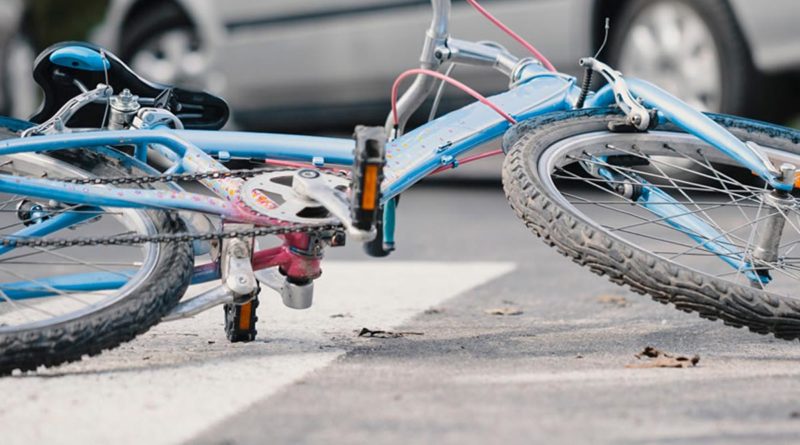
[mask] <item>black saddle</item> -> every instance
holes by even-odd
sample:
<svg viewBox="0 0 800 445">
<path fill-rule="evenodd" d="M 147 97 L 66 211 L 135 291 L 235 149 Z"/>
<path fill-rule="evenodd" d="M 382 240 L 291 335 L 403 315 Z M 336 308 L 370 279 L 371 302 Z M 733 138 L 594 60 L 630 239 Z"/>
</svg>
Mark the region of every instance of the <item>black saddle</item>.
<svg viewBox="0 0 800 445">
<path fill-rule="evenodd" d="M 75 83 L 75 79 L 89 89 L 95 88 L 98 83 L 108 83 L 117 95 L 125 88 L 141 98 L 153 98 L 153 105 L 146 105 L 167 109 L 177 116 L 187 129 L 217 130 L 223 127 L 229 118 L 229 108 L 224 100 L 208 93 L 191 91 L 152 82 L 142 78 L 112 53 L 92 44 L 84 42 L 62 42 L 49 47 L 40 54 L 35 61 L 33 74 L 35 80 L 44 91 L 44 99 L 41 108 L 30 120 L 35 123 L 42 123 L 54 115 L 68 100 L 82 92 Z M 106 111 L 105 104 L 89 104 L 76 113 L 68 123 L 70 127 L 97 127 L 103 118 Z"/>
</svg>

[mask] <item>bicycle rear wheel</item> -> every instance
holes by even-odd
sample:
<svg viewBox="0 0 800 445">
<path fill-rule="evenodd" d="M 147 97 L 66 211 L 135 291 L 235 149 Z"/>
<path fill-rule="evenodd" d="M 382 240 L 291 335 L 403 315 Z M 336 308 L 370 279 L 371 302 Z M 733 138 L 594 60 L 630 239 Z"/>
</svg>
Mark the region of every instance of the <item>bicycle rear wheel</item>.
<svg viewBox="0 0 800 445">
<path fill-rule="evenodd" d="M 797 192 L 787 195 L 779 210 L 769 204 L 770 189 L 760 179 L 701 140 L 666 124 L 646 133 L 621 133 L 608 130 L 621 116 L 609 110 L 583 110 L 546 116 L 518 125 L 506 138 L 510 148 L 503 169 L 504 188 L 512 208 L 537 235 L 579 264 L 637 292 L 649 294 L 658 301 L 712 320 L 720 319 L 727 324 L 784 339 L 800 338 L 800 211 Z M 741 139 L 762 145 L 772 159 L 800 166 L 800 132 L 741 118 L 715 115 L 711 117 Z M 759 240 L 770 217 L 783 222 L 776 258 L 768 260 L 758 253 Z M 672 213 L 661 210 L 668 205 Z M 657 193 L 662 199 L 651 199 Z"/>
<path fill-rule="evenodd" d="M 24 371 L 78 360 L 84 355 L 95 355 L 131 339 L 157 323 L 178 301 L 185 291 L 191 278 L 193 263 L 191 242 L 174 242 L 133 246 L 97 246 L 0 248 L 0 376 L 19 369 Z M 75 217 L 75 223 L 45 237 L 58 239 L 133 234 L 151 235 L 186 231 L 178 216 L 161 211 L 91 208 L 2 193 L 0 197 L 0 237 L 19 236 L 24 229 L 56 218 Z M 114 161 L 95 152 L 76 150 L 57 155 L 61 159 L 37 154 L 24 154 L 0 157 L 0 173 L 36 177 L 81 177 L 131 174 Z M 0 138 L 14 137 L 16 133 L 4 127 L 0 132 Z"/>
</svg>

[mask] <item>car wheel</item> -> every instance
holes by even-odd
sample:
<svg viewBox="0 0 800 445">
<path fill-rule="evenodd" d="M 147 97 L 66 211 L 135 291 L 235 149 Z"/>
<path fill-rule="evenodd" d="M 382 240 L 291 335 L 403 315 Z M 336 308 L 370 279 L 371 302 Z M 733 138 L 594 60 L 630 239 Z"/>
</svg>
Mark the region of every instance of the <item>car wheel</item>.
<svg viewBox="0 0 800 445">
<path fill-rule="evenodd" d="M 24 35 L 18 34 L 7 42 L 4 53 L 2 85 L 5 101 L 3 105 L 3 113 L 12 117 L 23 119 L 29 118 L 36 110 L 40 101 L 40 94 L 33 78 L 32 71 L 36 53 L 30 41 Z"/>
<path fill-rule="evenodd" d="M 196 28 L 180 7 L 172 3 L 167 3 L 140 13 L 125 30 L 121 42 L 121 57 L 130 64 L 132 69 L 146 79 L 160 83 L 188 88 L 205 89 L 205 75 L 208 64 L 208 58 Z"/>
<path fill-rule="evenodd" d="M 754 71 L 747 46 L 732 12 L 723 0 L 633 0 L 625 5 L 615 21 L 619 27 L 612 36 L 609 49 L 612 63 L 624 74 L 645 79 L 659 85 L 698 109 L 705 111 L 742 114 L 748 111 L 746 90 Z"/>
</svg>

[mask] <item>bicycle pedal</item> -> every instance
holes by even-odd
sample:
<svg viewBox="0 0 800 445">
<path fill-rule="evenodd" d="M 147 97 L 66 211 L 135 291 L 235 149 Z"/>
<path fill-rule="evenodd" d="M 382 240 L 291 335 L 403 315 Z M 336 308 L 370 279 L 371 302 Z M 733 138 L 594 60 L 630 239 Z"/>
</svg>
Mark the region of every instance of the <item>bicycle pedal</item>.
<svg viewBox="0 0 800 445">
<path fill-rule="evenodd" d="M 255 340 L 257 334 L 256 323 L 258 321 L 257 310 L 260 303 L 257 296 L 248 302 L 243 304 L 224 304 L 225 322 L 225 328 L 226 336 L 230 342 L 234 343 L 239 342 L 250 342 Z"/>
<path fill-rule="evenodd" d="M 354 164 L 352 180 L 351 215 L 354 227 L 364 231 L 372 230 L 377 224 L 377 220 L 380 216 L 381 187 L 384 177 L 386 133 L 384 127 L 375 127 L 357 126 L 354 135 L 356 145 L 354 155 Z"/>
</svg>

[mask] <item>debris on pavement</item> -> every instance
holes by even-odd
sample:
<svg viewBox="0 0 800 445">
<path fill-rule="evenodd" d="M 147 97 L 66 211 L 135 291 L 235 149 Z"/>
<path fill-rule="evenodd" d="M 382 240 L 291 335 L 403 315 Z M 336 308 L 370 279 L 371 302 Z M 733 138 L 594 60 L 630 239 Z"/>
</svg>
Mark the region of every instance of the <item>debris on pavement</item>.
<svg viewBox="0 0 800 445">
<path fill-rule="evenodd" d="M 617 295 L 602 295 L 597 297 L 597 301 L 602 304 L 605 304 L 618 307 L 625 307 L 629 305 L 628 301 L 625 297 Z"/>
<path fill-rule="evenodd" d="M 514 307 L 503 307 L 501 308 L 487 309 L 485 312 L 490 315 L 501 316 L 515 316 L 523 314 L 522 309 Z"/>
<path fill-rule="evenodd" d="M 401 338 L 407 336 L 421 336 L 425 334 L 421 332 L 396 332 L 380 330 L 373 330 L 366 328 L 362 328 L 358 333 L 358 337 L 377 338 Z"/>
<path fill-rule="evenodd" d="M 444 312 L 444 309 L 434 308 L 430 308 L 422 312 L 426 315 L 435 315 L 440 314 Z"/>
<path fill-rule="evenodd" d="M 691 357 L 681 356 L 674 356 L 659 350 L 651 346 L 646 346 L 643 351 L 634 355 L 637 359 L 643 361 L 626 365 L 626 368 L 640 369 L 649 368 L 688 368 L 696 366 L 700 359 L 699 355 L 695 355 Z"/>
<path fill-rule="evenodd" d="M 331 318 L 352 318 L 352 315 L 349 313 L 340 313 L 338 314 L 334 314 L 329 317 Z"/>
</svg>

